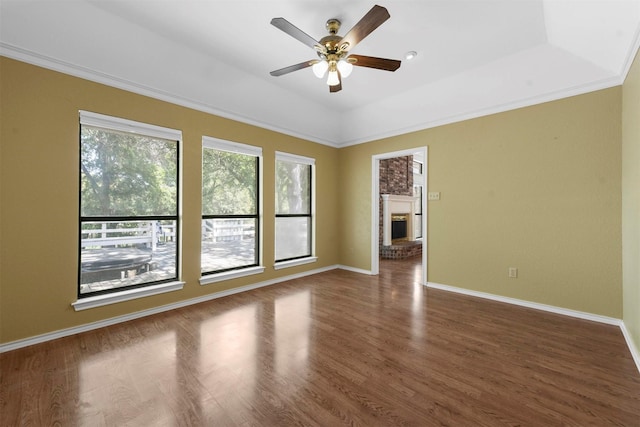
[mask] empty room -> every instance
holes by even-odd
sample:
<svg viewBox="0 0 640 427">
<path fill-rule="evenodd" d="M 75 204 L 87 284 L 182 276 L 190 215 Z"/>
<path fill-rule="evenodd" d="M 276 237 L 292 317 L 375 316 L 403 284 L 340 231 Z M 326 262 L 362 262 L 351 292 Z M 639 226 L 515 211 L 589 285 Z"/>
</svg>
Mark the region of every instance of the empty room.
<svg viewBox="0 0 640 427">
<path fill-rule="evenodd" d="M 0 424 L 10 426 L 310 425 L 415 426 L 640 426 L 640 0 L 543 0 L 355 1 L 1 0 L 0 5 Z"/>
</svg>

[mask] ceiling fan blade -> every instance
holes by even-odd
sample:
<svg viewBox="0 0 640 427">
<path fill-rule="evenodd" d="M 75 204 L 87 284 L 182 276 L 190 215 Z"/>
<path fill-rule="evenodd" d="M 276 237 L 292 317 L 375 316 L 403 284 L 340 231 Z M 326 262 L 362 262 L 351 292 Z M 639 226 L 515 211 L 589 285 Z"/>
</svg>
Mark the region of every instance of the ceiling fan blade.
<svg viewBox="0 0 640 427">
<path fill-rule="evenodd" d="M 401 60 L 394 60 L 390 59 L 359 55 L 349 55 L 348 59 L 353 65 L 372 68 L 389 71 L 394 71 L 398 69 L 401 64 Z"/>
<path fill-rule="evenodd" d="M 349 44 L 342 50 L 346 51 L 352 48 L 388 19 L 391 18 L 386 8 L 378 5 L 375 5 L 342 39 L 338 44 L 338 46 L 343 46 L 345 42 Z"/>
<path fill-rule="evenodd" d="M 323 52 L 325 50 L 321 44 L 313 38 L 298 28 L 282 17 L 280 17 L 271 19 L 271 24 L 304 44 L 312 48 Z"/>
<path fill-rule="evenodd" d="M 270 72 L 270 76 L 280 76 L 286 74 L 309 67 L 319 61 L 316 60 L 311 60 L 293 65 L 276 70 Z"/>
<path fill-rule="evenodd" d="M 342 89 L 342 85 L 341 83 L 342 79 L 341 75 L 339 71 L 337 71 L 338 75 L 339 82 L 338 85 L 330 86 L 329 85 L 330 93 L 334 93 L 339 91 Z"/>
</svg>

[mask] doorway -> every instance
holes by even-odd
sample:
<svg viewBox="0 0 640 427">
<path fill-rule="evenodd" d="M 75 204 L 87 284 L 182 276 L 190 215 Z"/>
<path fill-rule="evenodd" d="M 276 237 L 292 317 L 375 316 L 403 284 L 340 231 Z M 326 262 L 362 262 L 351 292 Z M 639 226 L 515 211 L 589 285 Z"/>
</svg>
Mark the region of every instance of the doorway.
<svg viewBox="0 0 640 427">
<path fill-rule="evenodd" d="M 420 210 L 421 214 L 420 223 L 420 228 L 422 232 L 422 277 L 421 284 L 427 285 L 427 245 L 428 239 L 427 219 L 428 213 L 426 207 L 426 195 L 428 191 L 427 180 L 428 182 L 428 146 L 405 150 L 385 153 L 372 156 L 371 211 L 371 275 L 378 275 L 380 267 L 380 251 L 379 247 L 380 237 L 380 230 L 379 226 L 380 216 L 380 164 L 381 160 L 391 159 L 399 157 L 410 156 L 414 156 L 422 160 L 422 172 L 420 182 L 415 182 L 412 184 L 421 186 L 423 197 L 420 198 Z"/>
</svg>

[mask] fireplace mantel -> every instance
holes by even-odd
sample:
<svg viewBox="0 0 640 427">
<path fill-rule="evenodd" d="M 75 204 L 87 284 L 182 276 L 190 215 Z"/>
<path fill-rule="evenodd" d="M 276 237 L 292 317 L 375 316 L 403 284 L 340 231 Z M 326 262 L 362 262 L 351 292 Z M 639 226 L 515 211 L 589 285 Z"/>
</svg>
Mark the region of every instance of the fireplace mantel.
<svg viewBox="0 0 640 427">
<path fill-rule="evenodd" d="M 409 214 L 409 219 L 407 222 L 407 235 L 409 240 L 412 241 L 416 240 L 414 224 L 415 204 L 417 197 L 396 195 L 385 194 L 381 195 L 383 202 L 383 245 L 387 246 L 391 245 L 391 218 L 392 214 Z"/>
</svg>

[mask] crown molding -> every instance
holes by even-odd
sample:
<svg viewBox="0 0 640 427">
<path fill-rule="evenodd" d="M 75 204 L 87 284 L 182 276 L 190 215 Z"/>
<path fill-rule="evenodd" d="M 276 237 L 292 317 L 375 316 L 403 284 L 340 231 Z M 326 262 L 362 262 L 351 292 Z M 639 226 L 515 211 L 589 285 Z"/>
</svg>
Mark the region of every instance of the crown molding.
<svg viewBox="0 0 640 427">
<path fill-rule="evenodd" d="M 90 81 L 170 103 L 243 123 L 320 144 L 338 148 L 340 144 L 319 137 L 251 118 L 238 113 L 225 110 L 188 98 L 177 95 L 172 93 L 117 77 L 103 72 L 57 59 L 9 44 L 4 42 L 0 42 L 0 55 L 12 59 Z"/>
<path fill-rule="evenodd" d="M 60 60 L 12 45 L 4 42 L 0 42 L 0 55 L 41 67 L 138 94 L 236 121 L 334 148 L 342 148 L 415 132 L 499 113 L 531 106 L 622 85 L 640 47 L 640 27 L 636 33 L 634 46 L 629 53 L 621 75 L 596 81 L 511 102 L 499 104 L 480 109 L 465 112 L 383 132 L 364 136 L 360 138 L 344 141 L 332 141 L 313 135 L 254 119 L 241 114 L 225 110 L 197 101 L 155 88 L 137 83 L 95 70 Z"/>
<path fill-rule="evenodd" d="M 624 81 L 623 77 L 617 76 L 581 85 L 577 85 L 569 88 L 540 95 L 522 99 L 512 102 L 498 104 L 481 109 L 471 110 L 466 112 L 419 123 L 412 126 L 400 128 L 386 132 L 374 134 L 344 142 L 339 145 L 340 148 L 356 145 L 415 132 L 446 125 L 491 115 L 528 107 L 544 103 L 589 93 L 622 85 Z"/>
</svg>

